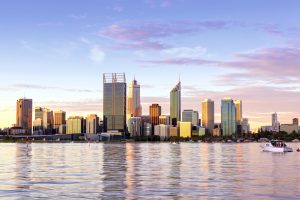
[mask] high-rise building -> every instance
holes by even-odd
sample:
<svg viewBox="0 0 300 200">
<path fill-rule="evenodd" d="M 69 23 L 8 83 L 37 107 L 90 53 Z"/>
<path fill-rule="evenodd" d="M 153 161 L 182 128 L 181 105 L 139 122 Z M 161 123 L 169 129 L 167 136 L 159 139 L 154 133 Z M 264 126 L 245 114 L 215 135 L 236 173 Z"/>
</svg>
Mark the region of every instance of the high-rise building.
<svg viewBox="0 0 300 200">
<path fill-rule="evenodd" d="M 242 116 L 242 101 L 240 100 L 234 100 L 234 102 L 236 110 L 236 122 L 239 126 L 241 124 Z"/>
<path fill-rule="evenodd" d="M 43 108 L 43 117 L 42 122 L 45 135 L 46 134 L 52 134 L 54 122 L 53 113 L 53 111 L 49 109 L 45 108 Z"/>
<path fill-rule="evenodd" d="M 160 136 L 160 140 L 167 140 L 165 139 L 169 138 L 169 133 L 170 125 L 161 124 L 159 125 L 155 125 L 154 128 L 154 135 Z"/>
<path fill-rule="evenodd" d="M 272 114 L 272 131 L 275 132 L 279 132 L 280 128 L 280 122 L 278 121 L 278 117 L 276 112 Z"/>
<path fill-rule="evenodd" d="M 140 101 L 140 86 L 135 79 L 130 83 L 132 84 L 129 84 L 129 88 L 127 100 L 127 115 L 130 117 L 140 117 L 142 113 L 142 109 Z"/>
<path fill-rule="evenodd" d="M 142 118 L 140 117 L 130 117 L 128 120 L 127 124 L 128 128 L 128 132 L 129 132 L 131 136 L 142 136 Z"/>
<path fill-rule="evenodd" d="M 199 116 L 198 111 L 190 110 L 184 110 L 182 113 L 182 121 L 185 122 L 191 122 L 193 126 L 198 126 L 199 118 Z"/>
<path fill-rule="evenodd" d="M 161 116 L 161 106 L 158 104 L 152 104 L 149 108 L 150 121 L 153 127 L 154 126 L 159 124 L 159 116 Z"/>
<path fill-rule="evenodd" d="M 21 128 L 26 129 L 26 133 L 29 134 L 33 133 L 32 132 L 32 99 L 24 99 L 26 98 L 17 100 L 16 105 L 16 125 Z"/>
<path fill-rule="evenodd" d="M 87 116 L 86 119 L 86 133 L 91 134 L 97 134 L 99 129 L 99 117 L 95 114 L 91 114 Z"/>
<path fill-rule="evenodd" d="M 180 79 L 179 81 L 176 85 L 170 92 L 170 113 L 171 125 L 175 126 L 176 124 L 177 126 L 177 121 L 181 121 L 181 84 Z"/>
<path fill-rule="evenodd" d="M 298 118 L 293 118 L 293 124 L 298 126 L 299 124 Z"/>
<path fill-rule="evenodd" d="M 43 108 L 41 107 L 36 107 L 35 110 L 35 119 L 43 119 Z"/>
<path fill-rule="evenodd" d="M 250 131 L 250 126 L 248 122 L 248 118 L 242 118 L 241 125 L 242 129 L 242 133 L 244 134 L 248 134 Z"/>
<path fill-rule="evenodd" d="M 103 118 L 105 125 L 105 131 L 112 130 L 116 130 L 124 133 L 126 130 L 126 83 L 125 74 L 123 73 L 107 73 L 103 74 Z"/>
<path fill-rule="evenodd" d="M 55 132 L 61 134 L 65 134 L 66 132 L 65 128 L 66 126 L 66 113 L 67 112 L 59 110 L 61 111 L 55 111 L 54 114 L 54 126 Z"/>
<path fill-rule="evenodd" d="M 67 121 L 67 125 L 66 129 L 67 134 L 75 134 L 84 133 L 85 131 L 85 121 L 83 117 L 79 116 L 73 116 L 69 117 Z"/>
<path fill-rule="evenodd" d="M 171 125 L 170 124 L 170 116 L 168 115 L 162 115 L 160 116 L 159 117 L 159 124 Z"/>
<path fill-rule="evenodd" d="M 213 101 L 210 99 L 206 99 L 202 101 L 202 126 L 206 128 L 211 135 L 214 128 L 214 101 Z"/>
<path fill-rule="evenodd" d="M 221 123 L 223 136 L 236 136 L 236 112 L 235 105 L 232 99 L 228 98 L 224 98 L 221 102 Z"/>
</svg>

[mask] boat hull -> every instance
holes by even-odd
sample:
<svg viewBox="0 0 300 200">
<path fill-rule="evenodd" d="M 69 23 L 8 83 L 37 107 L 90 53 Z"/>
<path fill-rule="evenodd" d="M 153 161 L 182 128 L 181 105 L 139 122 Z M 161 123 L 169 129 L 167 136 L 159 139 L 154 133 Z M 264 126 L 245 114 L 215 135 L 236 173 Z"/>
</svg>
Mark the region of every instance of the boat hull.
<svg viewBox="0 0 300 200">
<path fill-rule="evenodd" d="M 263 151 L 268 152 L 274 152 L 278 153 L 289 152 L 293 152 L 293 149 L 289 147 L 265 147 L 264 146 Z"/>
</svg>

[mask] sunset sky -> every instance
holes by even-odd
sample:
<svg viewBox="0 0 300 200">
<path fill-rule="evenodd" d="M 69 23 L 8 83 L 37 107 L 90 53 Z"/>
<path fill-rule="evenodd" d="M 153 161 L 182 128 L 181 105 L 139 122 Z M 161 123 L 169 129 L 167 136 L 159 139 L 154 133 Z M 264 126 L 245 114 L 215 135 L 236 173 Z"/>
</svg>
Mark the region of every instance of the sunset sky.
<svg viewBox="0 0 300 200">
<path fill-rule="evenodd" d="M 215 101 L 216 121 L 220 121 L 220 99 L 227 96 L 243 100 L 243 117 L 248 117 L 252 128 L 271 124 L 271 113 L 277 111 L 280 123 L 291 123 L 293 117 L 300 117 L 300 0 L 228 0 L 224 1 L 216 0 L 168 0 L 112 1 L 90 0 L 86 1 L 62 0 L 1 1 L 0 10 L 0 90 L 1 94 L 0 113 L 0 128 L 7 127 L 15 122 L 15 108 L 16 100 L 25 96 L 33 99 L 34 107 L 39 106 L 65 110 L 68 116 L 95 113 L 102 117 L 102 74 L 106 72 L 126 72 L 127 84 L 135 77 L 141 85 L 141 100 L 143 107 L 143 114 L 148 114 L 149 105 L 153 103 L 162 104 L 162 113 L 169 114 L 169 92 L 176 83 L 180 74 L 182 85 L 182 108 L 200 110 L 201 101 L 205 98 L 210 98 Z"/>
</svg>

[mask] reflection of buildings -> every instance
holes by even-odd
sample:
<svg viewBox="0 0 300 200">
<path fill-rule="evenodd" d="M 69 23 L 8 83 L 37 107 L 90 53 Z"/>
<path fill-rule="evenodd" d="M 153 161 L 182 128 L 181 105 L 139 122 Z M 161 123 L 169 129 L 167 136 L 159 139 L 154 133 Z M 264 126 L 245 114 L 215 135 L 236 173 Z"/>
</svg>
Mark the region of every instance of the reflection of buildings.
<svg viewBox="0 0 300 200">
<path fill-rule="evenodd" d="M 127 156 L 126 147 L 127 144 L 110 144 L 108 145 L 103 145 L 103 170 L 102 174 L 103 174 L 102 182 L 103 188 L 103 193 L 107 199 L 118 199 L 123 198 L 127 195 L 124 190 L 127 187 L 126 178 L 128 179 L 127 175 L 126 174 L 127 170 L 126 161 Z M 117 190 L 118 192 L 115 191 Z"/>
<path fill-rule="evenodd" d="M 125 187 L 126 199 L 133 199 L 137 197 L 138 195 L 137 193 L 139 192 L 137 186 L 138 183 L 140 182 L 138 174 L 138 170 L 142 170 L 136 167 L 136 163 L 138 163 L 141 161 L 140 152 L 140 146 L 133 143 L 126 143 L 125 147 L 126 157 L 126 166 L 125 179 L 126 187 Z M 141 167 L 141 165 L 137 166 L 140 167 Z"/>
<path fill-rule="evenodd" d="M 15 146 L 16 151 L 15 160 L 15 176 L 13 179 L 15 180 L 16 184 L 16 188 L 25 190 L 30 189 L 32 185 L 31 182 L 32 182 L 31 179 L 32 164 L 31 166 L 32 158 L 32 148 L 30 144 L 28 149 L 26 144 L 24 144 L 20 143 Z"/>
</svg>

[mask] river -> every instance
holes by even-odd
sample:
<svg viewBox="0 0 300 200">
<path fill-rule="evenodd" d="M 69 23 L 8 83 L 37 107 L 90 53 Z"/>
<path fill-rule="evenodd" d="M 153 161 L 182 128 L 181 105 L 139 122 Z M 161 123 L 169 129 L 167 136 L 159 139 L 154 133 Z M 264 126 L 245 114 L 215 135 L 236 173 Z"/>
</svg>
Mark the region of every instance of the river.
<svg viewBox="0 0 300 200">
<path fill-rule="evenodd" d="M 23 143 L 0 143 L 0 199 L 34 199 L 38 198 L 57 199 L 177 199 L 183 198 L 188 199 L 300 199 L 300 153 L 295 151 L 291 153 L 274 153 L 262 152 L 259 143 L 208 144 L 204 143 L 183 143 L 179 144 L 159 143 L 76 143 L 35 143 L 27 145 Z M 295 150 L 300 144 L 289 144 Z"/>
</svg>

